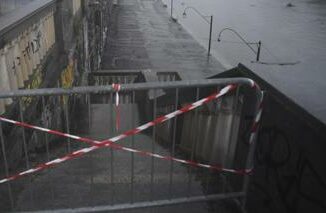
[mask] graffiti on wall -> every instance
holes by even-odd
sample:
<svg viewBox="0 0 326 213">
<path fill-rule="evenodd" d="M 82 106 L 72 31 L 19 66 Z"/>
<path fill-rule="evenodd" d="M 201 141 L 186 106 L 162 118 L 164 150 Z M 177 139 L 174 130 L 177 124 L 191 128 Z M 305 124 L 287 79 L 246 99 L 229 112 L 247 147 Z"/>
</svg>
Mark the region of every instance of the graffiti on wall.
<svg viewBox="0 0 326 213">
<path fill-rule="evenodd" d="M 33 89 L 40 88 L 43 81 L 42 68 L 43 70 L 42 62 L 48 52 L 55 42 L 54 30 L 54 21 L 53 12 L 51 12 L 40 19 L 11 41 L 7 42 L 0 51 L 1 53 L 0 68 L 0 77 L 8 77 L 8 83 L 2 86 L 3 90 L 10 91 L 24 88 L 27 89 Z M 32 102 L 31 98 L 24 98 L 25 105 L 29 105 Z M 4 104 L 8 105 L 12 103 L 8 101 Z"/>
<path fill-rule="evenodd" d="M 67 67 L 65 68 L 61 74 L 60 78 L 61 82 L 61 87 L 67 89 L 72 87 L 74 83 L 74 76 L 75 62 L 72 56 L 71 56 L 69 60 L 69 63 Z M 63 104 L 66 104 L 68 100 L 68 98 L 67 96 L 63 96 L 62 98 Z"/>
<path fill-rule="evenodd" d="M 73 86 L 74 80 L 74 62 L 73 60 L 69 60 L 69 64 L 68 65 L 61 74 L 61 78 L 60 76 L 61 82 L 61 87 L 64 88 L 71 88 Z"/>
<path fill-rule="evenodd" d="M 285 130 L 277 126 L 266 126 L 261 129 L 257 145 L 256 154 L 256 161 L 257 173 L 259 173 L 259 177 L 254 178 L 253 185 L 254 195 L 264 202 L 264 208 L 261 212 L 276 212 L 293 213 L 306 212 L 309 208 L 314 212 L 326 212 L 326 204 L 325 200 L 326 190 L 326 183 L 316 166 L 300 147 L 298 141 L 295 143 L 292 139 L 291 134 Z"/>
<path fill-rule="evenodd" d="M 36 89 L 41 87 L 43 80 L 43 72 L 41 72 L 38 70 L 33 73 L 33 75 L 29 78 L 31 79 L 28 84 L 27 83 L 26 89 Z M 32 103 L 33 99 L 34 98 L 28 97 L 23 97 L 24 106 L 27 107 Z"/>
</svg>

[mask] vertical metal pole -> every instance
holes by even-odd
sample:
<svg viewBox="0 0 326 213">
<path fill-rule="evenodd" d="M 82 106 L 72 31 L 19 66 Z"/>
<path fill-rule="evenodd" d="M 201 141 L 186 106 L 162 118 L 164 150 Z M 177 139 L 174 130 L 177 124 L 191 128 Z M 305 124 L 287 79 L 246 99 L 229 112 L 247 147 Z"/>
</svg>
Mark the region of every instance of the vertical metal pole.
<svg viewBox="0 0 326 213">
<path fill-rule="evenodd" d="M 28 148 L 26 138 L 25 128 L 22 128 L 23 140 L 23 146 L 25 158 L 26 166 L 27 169 L 30 169 L 29 159 L 28 152 Z M 19 109 L 20 121 L 23 122 L 24 122 L 23 109 L 23 105 L 21 99 L 18 100 L 19 104 Z M 33 207 L 35 203 L 34 200 L 33 190 L 32 188 L 30 192 L 31 194 L 31 202 L 33 203 Z M 32 184 L 32 177 L 30 177 L 30 184 Z"/>
<path fill-rule="evenodd" d="M 171 18 L 173 18 L 173 10 L 174 4 L 174 0 L 171 0 Z"/>
<path fill-rule="evenodd" d="M 172 142 L 173 140 L 172 147 L 172 151 L 171 156 L 174 157 L 175 153 L 176 137 L 177 123 L 177 119 L 175 116 L 174 121 L 173 128 L 173 137 Z M 171 161 L 170 166 L 170 174 L 169 191 L 169 198 L 172 199 L 172 193 L 173 177 L 174 167 L 174 163 L 175 162 Z M 175 106 L 175 110 L 178 110 L 179 94 L 179 90 L 180 89 L 176 88 Z"/>
<path fill-rule="evenodd" d="M 46 133 L 44 133 L 45 137 L 46 152 L 47 154 L 47 160 L 50 161 L 50 157 L 49 146 L 49 141 L 48 134 Z M 42 108 L 44 114 L 45 111 L 45 99 L 43 95 L 42 97 Z M 48 127 L 50 126 L 46 125 L 46 121 L 44 120 L 43 120 L 43 125 L 44 123 L 45 128 L 50 128 Z"/>
<path fill-rule="evenodd" d="M 112 188 L 111 193 L 112 191 L 111 196 L 111 204 L 114 205 L 115 198 L 114 200 L 115 195 L 115 191 L 114 174 L 114 152 L 113 148 L 110 148 L 111 156 L 111 163 L 110 161 L 111 165 L 110 167 L 111 171 L 111 190 Z M 111 108 L 112 122 L 111 124 L 112 132 L 115 132 L 115 130 L 113 118 L 113 113 L 114 105 L 113 94 L 112 92 L 110 93 L 111 99 L 111 106 L 112 106 Z"/>
<path fill-rule="evenodd" d="M 261 46 L 261 41 L 259 41 L 258 44 L 257 56 L 256 61 L 258 62 L 260 60 Z"/>
<path fill-rule="evenodd" d="M 67 96 L 66 102 L 62 103 L 64 104 L 65 117 L 66 123 L 67 133 L 70 134 L 70 128 L 69 113 L 69 96 Z M 67 138 L 68 146 L 67 144 L 68 149 L 68 153 L 72 152 L 71 151 L 71 142 L 70 138 Z M 63 96 L 63 101 L 65 98 L 65 96 Z"/>
<path fill-rule="evenodd" d="M 45 141 L 47 157 L 47 161 L 50 161 L 50 153 L 49 138 L 47 133 L 43 133 L 45 134 Z M 50 177 L 50 187 L 51 191 L 52 201 L 54 200 L 54 190 L 52 180 Z M 43 95 L 42 97 L 42 109 L 44 113 L 45 110 L 45 99 Z M 44 125 L 45 128 L 49 128 L 49 125 L 45 123 L 47 122 L 45 121 L 43 121 Z"/>
<path fill-rule="evenodd" d="M 151 177 L 150 194 L 150 201 L 153 201 L 153 197 L 154 181 L 154 160 L 155 160 L 153 156 L 151 159 Z M 157 109 L 157 104 L 156 89 L 154 89 L 154 95 L 153 112 L 153 121 L 156 117 Z M 153 153 L 155 152 L 156 134 L 156 126 L 153 126 L 152 145 L 152 147 L 151 152 Z"/>
<path fill-rule="evenodd" d="M 131 203 L 134 203 L 134 154 L 132 151 L 131 156 Z M 131 115 L 131 117 L 132 129 L 135 125 L 135 112 L 132 110 L 134 109 L 133 106 L 135 103 L 135 91 L 132 92 Z M 132 141 L 132 149 L 136 148 L 135 147 L 135 136 L 133 135 L 131 139 Z"/>
<path fill-rule="evenodd" d="M 91 169 L 87 170 L 90 172 L 86 174 L 90 175 L 89 176 L 90 180 L 90 193 L 93 193 L 94 187 L 94 179 L 93 168 L 92 170 L 93 166 L 93 160 L 92 155 L 88 155 L 87 159 L 88 165 L 88 167 Z M 93 195 L 92 197 L 91 195 L 89 200 L 91 204 L 92 205 L 93 205 L 94 199 Z"/>
<path fill-rule="evenodd" d="M 114 113 L 114 103 L 115 105 L 113 97 L 113 93 L 111 91 L 110 95 L 111 105 L 111 131 L 113 134 L 115 130 Z"/>
<path fill-rule="evenodd" d="M 91 118 L 91 98 L 90 94 L 86 94 L 87 103 L 88 111 L 88 132 L 90 132 L 91 128 L 92 121 Z"/>
<path fill-rule="evenodd" d="M 192 143 L 191 144 L 191 161 L 193 161 L 195 156 L 195 152 L 197 144 L 197 139 L 196 135 L 193 139 Z M 190 172 L 188 182 L 188 186 L 187 193 L 189 197 L 191 193 L 192 181 L 193 169 L 194 168 L 190 167 Z M 200 100 L 199 99 L 200 90 L 198 87 L 196 90 L 196 101 Z M 197 122 L 198 116 L 198 109 L 199 108 L 195 109 L 195 119 Z"/>
<path fill-rule="evenodd" d="M 24 154 L 25 156 L 26 168 L 29 169 L 30 167 L 28 153 L 28 149 L 26 139 L 25 129 L 23 128 L 22 127 L 23 143 Z M 23 106 L 20 98 L 19 101 L 19 109 L 20 121 L 23 122 L 24 122 L 23 110 Z"/>
<path fill-rule="evenodd" d="M 9 174 L 9 167 L 6 154 L 6 150 L 5 143 L 4 139 L 2 126 L 2 122 L 0 120 L 0 136 L 2 152 L 4 165 L 6 177 L 7 176 L 8 178 Z M 8 186 L 8 192 L 11 208 L 12 211 L 14 207 L 14 204 L 12 192 L 11 183 L 8 182 L 7 184 Z"/>
<path fill-rule="evenodd" d="M 92 155 L 88 155 L 87 159 L 88 165 L 87 165 L 90 169 L 87 171 L 86 169 L 86 176 L 89 176 L 90 180 L 90 193 L 93 193 L 94 187 L 94 176 L 92 168 L 93 168 L 93 162 Z M 86 95 L 87 104 L 88 124 L 88 133 L 91 134 L 91 125 L 92 121 L 91 110 L 91 95 L 92 94 L 88 93 Z M 90 200 L 91 206 L 94 202 L 94 197 L 92 196 L 91 195 Z M 68 100 L 67 103 L 69 103 Z"/>
<path fill-rule="evenodd" d="M 111 168 L 110 166 L 111 170 L 111 190 L 112 188 L 111 193 L 112 191 L 111 196 L 111 205 L 114 205 L 115 198 L 114 200 L 115 194 L 115 190 L 114 175 L 114 152 L 113 148 L 110 148 L 111 156 Z"/>
<path fill-rule="evenodd" d="M 210 16 L 210 28 L 209 39 L 208 54 L 208 58 L 211 54 L 210 55 L 211 50 L 212 36 L 213 26 L 213 16 Z"/>
</svg>

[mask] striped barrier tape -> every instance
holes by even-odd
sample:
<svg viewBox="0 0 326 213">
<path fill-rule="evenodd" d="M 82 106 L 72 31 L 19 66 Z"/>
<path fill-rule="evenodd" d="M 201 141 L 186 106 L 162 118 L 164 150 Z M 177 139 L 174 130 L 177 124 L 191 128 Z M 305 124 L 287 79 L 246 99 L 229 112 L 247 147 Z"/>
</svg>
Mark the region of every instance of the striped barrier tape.
<svg viewBox="0 0 326 213">
<path fill-rule="evenodd" d="M 260 124 L 261 118 L 263 111 L 263 104 L 264 96 L 264 92 L 261 92 L 261 94 L 257 111 L 256 115 L 254 119 L 253 125 L 251 129 L 250 134 L 249 144 L 252 144 L 255 140 L 257 136 L 258 132 L 259 124 Z"/>
<path fill-rule="evenodd" d="M 77 158 L 85 154 L 93 151 L 103 147 L 110 147 L 119 150 L 135 153 L 146 156 L 173 161 L 198 167 L 206 168 L 218 171 L 245 175 L 251 173 L 252 169 L 239 170 L 229 169 L 223 168 L 219 166 L 213 166 L 176 158 L 169 156 L 164 156 L 148 152 L 141 151 L 124 147 L 115 143 L 116 142 L 125 138 L 139 133 L 151 127 L 164 122 L 177 116 L 190 111 L 202 105 L 220 97 L 235 89 L 238 86 L 234 85 L 229 85 L 221 90 L 221 91 L 196 102 L 185 107 L 179 110 L 158 118 L 151 122 L 149 122 L 132 130 L 127 131 L 120 135 L 105 141 L 98 141 L 69 134 L 64 133 L 57 131 L 35 126 L 20 122 L 19 122 L 4 118 L 0 116 L 0 121 L 11 123 L 16 125 L 41 131 L 56 135 L 73 139 L 93 145 L 91 147 L 82 149 L 74 152 L 65 156 L 37 166 L 33 168 L 28 170 L 6 178 L 0 180 L 0 184 L 17 179 L 24 176 L 52 167 L 69 160 Z"/>
</svg>

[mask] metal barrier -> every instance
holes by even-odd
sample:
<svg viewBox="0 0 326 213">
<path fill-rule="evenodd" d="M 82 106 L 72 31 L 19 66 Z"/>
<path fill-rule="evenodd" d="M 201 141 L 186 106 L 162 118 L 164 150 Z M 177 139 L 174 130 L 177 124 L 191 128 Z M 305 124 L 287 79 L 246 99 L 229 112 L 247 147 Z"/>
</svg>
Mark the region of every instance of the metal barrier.
<svg viewBox="0 0 326 213">
<path fill-rule="evenodd" d="M 79 212 L 121 210 L 130 210 L 138 208 L 154 208 L 186 203 L 203 202 L 221 199 L 240 199 L 235 201 L 242 209 L 249 182 L 249 177 L 253 169 L 253 157 L 255 146 L 255 140 L 262 111 L 262 93 L 257 85 L 250 79 L 235 78 L 211 80 L 143 83 L 110 86 L 81 87 L 68 89 L 59 88 L 15 91 L 6 93 L 0 93 L 0 99 L 13 99 L 10 112 L 0 116 L 0 134 L 3 166 L 4 170 L 0 180 L 1 203 L 0 208 L 4 210 L 29 211 L 52 210 L 58 212 Z M 201 113 L 218 113 L 224 111 L 232 115 L 246 110 L 254 116 L 246 143 L 241 143 L 239 137 L 239 128 L 233 128 L 246 122 L 236 122 L 234 116 L 230 118 L 232 132 L 228 130 L 229 136 L 236 144 L 226 141 L 222 147 L 220 142 L 214 141 L 204 146 L 220 147 L 231 161 L 224 162 L 220 165 L 208 158 L 197 153 L 196 149 L 200 146 L 201 135 L 192 134 L 196 139 L 191 143 L 188 151 L 183 148 L 185 131 L 196 132 L 187 125 L 190 119 L 180 115 L 193 111 L 192 120 L 198 123 Z M 107 103 L 92 103 L 92 95 L 109 97 Z M 121 127 L 117 132 L 115 121 L 118 118 L 114 107 L 118 107 L 121 114 Z M 224 110 L 232 102 L 231 111 Z M 203 106 L 207 109 L 203 112 L 198 108 Z M 237 151 L 241 150 L 241 156 L 237 156 Z M 237 101 L 229 102 L 230 97 Z M 251 88 L 252 94 L 246 94 Z"/>
</svg>

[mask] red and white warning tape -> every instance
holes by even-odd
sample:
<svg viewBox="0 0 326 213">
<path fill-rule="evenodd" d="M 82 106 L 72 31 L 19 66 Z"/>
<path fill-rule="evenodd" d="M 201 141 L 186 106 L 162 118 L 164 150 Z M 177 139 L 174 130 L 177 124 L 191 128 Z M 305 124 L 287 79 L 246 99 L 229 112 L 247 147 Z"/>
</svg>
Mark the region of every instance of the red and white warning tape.
<svg viewBox="0 0 326 213">
<path fill-rule="evenodd" d="M 258 130 L 261 119 L 261 118 L 263 111 L 263 106 L 264 94 L 262 91 L 261 94 L 260 98 L 257 112 L 254 120 L 253 125 L 251 129 L 250 135 L 249 144 L 252 144 L 256 139 L 257 133 L 258 135 Z"/>
<path fill-rule="evenodd" d="M 238 86 L 234 85 L 229 85 L 221 90 L 221 91 L 196 102 L 176 111 L 166 115 L 158 118 L 151 122 L 149 122 L 132 130 L 127 131 L 120 135 L 105 141 L 98 141 L 56 131 L 19 122 L 4 118 L 0 116 L 0 121 L 11 123 L 20 126 L 28 128 L 34 129 L 56 135 L 71 138 L 83 142 L 85 142 L 92 145 L 92 147 L 82 149 L 74 152 L 65 156 L 37 166 L 33 168 L 28 170 L 6 178 L 0 180 L 0 184 L 3 183 L 14 180 L 27 175 L 52 167 L 69 160 L 74 159 L 88 153 L 103 147 L 110 147 L 119 150 L 135 153 L 142 155 L 147 156 L 173 161 L 198 167 L 206 168 L 218 171 L 245 175 L 251 173 L 251 169 L 241 170 L 228 169 L 217 166 L 213 166 L 176 158 L 169 156 L 164 156 L 148 152 L 141 151 L 124 147 L 115 143 L 116 142 L 125 138 L 139 133 L 151 127 L 164 122 L 177 116 L 190 111 L 202 105 L 220 97 L 228 93 L 233 90 Z"/>
</svg>

